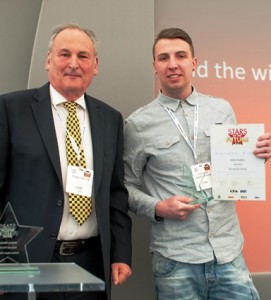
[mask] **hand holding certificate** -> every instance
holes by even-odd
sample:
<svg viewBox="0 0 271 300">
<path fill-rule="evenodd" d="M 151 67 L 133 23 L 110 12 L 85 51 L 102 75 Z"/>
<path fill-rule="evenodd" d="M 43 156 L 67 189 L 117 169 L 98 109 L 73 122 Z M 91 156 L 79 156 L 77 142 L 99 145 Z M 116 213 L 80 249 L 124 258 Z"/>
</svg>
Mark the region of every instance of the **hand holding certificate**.
<svg viewBox="0 0 271 300">
<path fill-rule="evenodd" d="M 253 155 L 257 139 L 264 131 L 264 124 L 246 124 L 232 125 L 228 124 L 226 125 L 215 125 L 211 127 L 211 149 L 212 171 L 212 180 L 213 196 L 215 200 L 265 200 L 265 169 L 264 160 L 258 158 Z"/>
</svg>

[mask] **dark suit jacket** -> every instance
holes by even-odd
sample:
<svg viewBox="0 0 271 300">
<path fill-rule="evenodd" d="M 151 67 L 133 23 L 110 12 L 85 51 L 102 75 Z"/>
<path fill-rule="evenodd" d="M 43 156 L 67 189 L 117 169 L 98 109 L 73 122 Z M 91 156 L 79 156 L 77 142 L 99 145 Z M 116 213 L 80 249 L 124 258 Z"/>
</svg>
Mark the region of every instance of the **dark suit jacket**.
<svg viewBox="0 0 271 300">
<path fill-rule="evenodd" d="M 10 202 L 20 225 L 35 226 L 44 228 L 27 246 L 28 253 L 30 262 L 50 262 L 54 249 L 62 217 L 64 201 L 62 180 L 58 148 L 51 107 L 49 92 L 49 83 L 40 88 L 10 93 L 0 96 L 0 197 L 2 209 L 6 203 Z M 103 252 L 103 260 L 107 291 L 110 289 L 110 264 L 114 262 L 123 262 L 131 265 L 131 221 L 128 215 L 127 192 L 123 184 L 123 167 L 122 156 L 123 134 L 123 123 L 121 114 L 106 104 L 85 94 L 85 99 L 90 120 L 93 145 L 94 169 L 94 187 L 97 219 Z"/>
</svg>

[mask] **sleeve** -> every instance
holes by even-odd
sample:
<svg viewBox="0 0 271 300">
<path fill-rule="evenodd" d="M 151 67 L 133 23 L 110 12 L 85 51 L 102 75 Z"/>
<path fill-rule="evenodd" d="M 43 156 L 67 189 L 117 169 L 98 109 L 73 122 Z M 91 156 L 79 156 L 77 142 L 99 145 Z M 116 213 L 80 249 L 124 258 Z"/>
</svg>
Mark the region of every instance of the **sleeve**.
<svg viewBox="0 0 271 300">
<path fill-rule="evenodd" d="M 123 154 L 123 120 L 120 114 L 118 128 L 116 145 L 117 145 L 116 151 L 115 162 L 111 179 L 110 196 L 110 208 L 111 242 L 111 262 L 120 262 L 125 263 L 131 266 L 132 249 L 131 238 L 131 232 L 132 224 L 131 219 L 128 213 L 128 194 L 123 181 L 124 177 Z"/>
<path fill-rule="evenodd" d="M 134 124 L 132 120 L 126 120 L 124 130 L 124 160 L 125 174 L 124 181 L 129 193 L 129 209 L 137 215 L 146 217 L 153 221 L 157 221 L 155 218 L 155 206 L 161 200 L 156 198 L 149 195 L 144 187 L 144 173 L 148 159 L 148 155 L 146 151 L 139 132 Z"/>
<path fill-rule="evenodd" d="M 226 124 L 237 124 L 237 121 L 235 113 L 232 106 L 231 105 L 228 101 L 225 101 L 226 111 L 227 111 L 226 118 L 224 122 Z"/>
<path fill-rule="evenodd" d="M 0 154 L 1 152 L 0 159 L 0 210 L 2 211 L 4 195 L 5 185 L 7 175 L 9 156 L 10 151 L 8 138 L 9 140 L 9 132 L 7 115 L 6 108 L 4 104 L 4 102 L 3 97 L 0 97 Z"/>
</svg>

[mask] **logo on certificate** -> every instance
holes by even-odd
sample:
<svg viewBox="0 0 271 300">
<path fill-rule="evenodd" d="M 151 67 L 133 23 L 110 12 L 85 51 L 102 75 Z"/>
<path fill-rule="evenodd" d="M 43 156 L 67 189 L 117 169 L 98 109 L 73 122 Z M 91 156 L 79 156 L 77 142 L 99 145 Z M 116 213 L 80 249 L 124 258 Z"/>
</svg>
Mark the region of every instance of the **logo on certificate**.
<svg viewBox="0 0 271 300">
<path fill-rule="evenodd" d="M 232 144 L 233 145 L 243 145 L 243 143 L 247 143 L 249 140 L 247 136 L 247 132 L 248 132 L 247 128 L 229 128 L 228 131 L 228 136 L 226 139 L 227 142 Z"/>
</svg>

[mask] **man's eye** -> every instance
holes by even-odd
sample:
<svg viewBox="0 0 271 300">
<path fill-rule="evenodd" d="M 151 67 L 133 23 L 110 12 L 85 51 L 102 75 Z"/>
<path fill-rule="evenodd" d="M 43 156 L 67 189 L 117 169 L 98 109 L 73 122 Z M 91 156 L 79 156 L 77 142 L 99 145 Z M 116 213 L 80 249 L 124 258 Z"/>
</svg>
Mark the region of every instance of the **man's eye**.
<svg viewBox="0 0 271 300">
<path fill-rule="evenodd" d="M 185 58 L 187 56 L 186 53 L 181 53 L 183 52 L 179 53 L 178 52 L 178 57 L 181 58 Z"/>
<path fill-rule="evenodd" d="M 167 57 L 165 56 L 160 56 L 159 59 L 161 61 L 163 61 L 167 59 Z"/>
<path fill-rule="evenodd" d="M 88 56 L 86 55 L 79 55 L 79 58 L 82 59 L 88 59 Z"/>
</svg>

